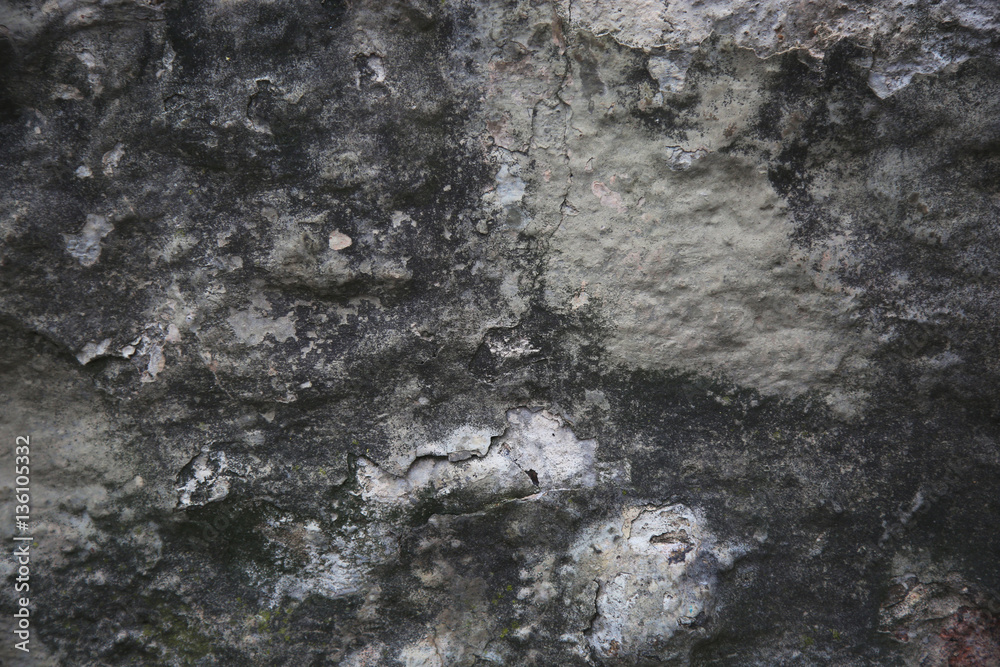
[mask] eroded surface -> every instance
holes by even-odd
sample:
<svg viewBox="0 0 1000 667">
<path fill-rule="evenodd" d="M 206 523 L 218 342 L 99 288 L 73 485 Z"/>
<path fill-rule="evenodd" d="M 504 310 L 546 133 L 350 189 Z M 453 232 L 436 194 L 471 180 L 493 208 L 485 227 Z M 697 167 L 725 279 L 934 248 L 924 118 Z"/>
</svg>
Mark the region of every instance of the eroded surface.
<svg viewBox="0 0 1000 667">
<path fill-rule="evenodd" d="M 988 664 L 997 657 L 1000 365 L 997 268 L 1000 264 L 997 8 L 986 2 L 781 3 L 777 2 L 423 2 L 4 2 L 0 0 L 0 416 L 3 437 L 32 436 L 34 664 L 545 665 L 879 665 Z M 0 447 L 0 535 L 13 536 L 13 450 Z M 13 561 L 3 560 L 2 630 L 10 636 Z M 24 658 L 4 642 L 0 658 L 16 665 Z"/>
</svg>

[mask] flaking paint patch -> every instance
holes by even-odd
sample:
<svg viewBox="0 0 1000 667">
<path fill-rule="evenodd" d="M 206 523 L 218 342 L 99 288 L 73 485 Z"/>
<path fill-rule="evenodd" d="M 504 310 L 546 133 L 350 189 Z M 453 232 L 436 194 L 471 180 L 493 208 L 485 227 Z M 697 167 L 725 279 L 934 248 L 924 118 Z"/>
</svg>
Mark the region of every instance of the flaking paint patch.
<svg viewBox="0 0 1000 667">
<path fill-rule="evenodd" d="M 495 438 L 491 447 L 489 435 L 475 426 L 462 427 L 446 440 L 419 447 L 417 452 L 424 452 L 399 476 L 386 472 L 364 457 L 358 461 L 358 481 L 364 500 L 377 503 L 408 504 L 415 502 L 428 491 L 443 498 L 459 492 L 475 492 L 475 496 L 485 502 L 489 499 L 514 495 L 525 496 L 548 490 L 575 488 L 593 488 L 597 482 L 596 455 L 597 442 L 591 439 L 579 439 L 561 419 L 547 411 L 518 408 L 507 412 L 508 427 L 503 435 Z"/>
<path fill-rule="evenodd" d="M 112 341 L 112 338 L 107 338 L 98 343 L 94 342 L 88 342 L 76 355 L 78 361 L 81 365 L 85 365 L 95 358 L 106 354 Z"/>
</svg>

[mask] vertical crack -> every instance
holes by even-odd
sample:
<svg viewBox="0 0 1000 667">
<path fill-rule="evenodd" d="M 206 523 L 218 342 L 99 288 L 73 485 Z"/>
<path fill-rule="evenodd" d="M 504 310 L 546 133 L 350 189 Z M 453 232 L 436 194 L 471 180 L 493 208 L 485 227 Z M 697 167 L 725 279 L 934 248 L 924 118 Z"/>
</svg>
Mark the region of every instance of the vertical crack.
<svg viewBox="0 0 1000 667">
<path fill-rule="evenodd" d="M 434 648 L 436 654 L 441 665 L 443 666 L 447 665 L 438 643 L 437 632 L 435 627 L 431 633 L 431 642 Z"/>
<path fill-rule="evenodd" d="M 570 167 L 570 156 L 568 142 L 570 134 L 573 113 L 572 107 L 562 95 L 572 71 L 572 61 L 569 54 L 567 34 L 563 32 L 560 24 L 559 31 L 561 38 L 560 50 L 565 63 L 565 69 L 556 91 L 555 96 L 566 112 L 562 140 L 563 156 L 568 172 L 562 199 L 559 209 L 559 218 L 557 226 L 549 236 L 551 240 L 561 227 L 567 215 L 567 210 L 572 208 L 568 202 L 573 177 L 573 173 Z M 569 0 L 568 6 L 567 28 L 571 27 L 572 17 L 572 0 Z M 554 16 L 553 26 L 557 25 L 561 20 L 558 16 Z"/>
</svg>

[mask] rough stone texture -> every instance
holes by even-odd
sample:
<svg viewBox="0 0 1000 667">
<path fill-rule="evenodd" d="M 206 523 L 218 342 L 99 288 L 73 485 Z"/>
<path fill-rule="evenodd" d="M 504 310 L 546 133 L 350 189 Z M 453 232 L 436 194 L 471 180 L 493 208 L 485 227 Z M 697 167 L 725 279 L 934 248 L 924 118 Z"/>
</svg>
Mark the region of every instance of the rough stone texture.
<svg viewBox="0 0 1000 667">
<path fill-rule="evenodd" d="M 13 649 L 14 559 L 0 560 L 0 662 L 16 665 L 1000 665 L 1000 283 L 1000 7 L 985 0 L 834 2 L 607 0 L 0 0 L 0 535 L 14 544 L 14 437 L 31 435 L 32 653 Z"/>
</svg>

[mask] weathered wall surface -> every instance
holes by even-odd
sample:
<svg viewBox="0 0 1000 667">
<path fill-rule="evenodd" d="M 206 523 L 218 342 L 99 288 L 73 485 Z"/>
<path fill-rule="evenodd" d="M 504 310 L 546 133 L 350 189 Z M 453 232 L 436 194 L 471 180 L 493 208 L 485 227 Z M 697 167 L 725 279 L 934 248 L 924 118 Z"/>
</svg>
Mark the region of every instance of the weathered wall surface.
<svg viewBox="0 0 1000 667">
<path fill-rule="evenodd" d="M 609 0 L 208 0 L 0 1 L 0 536 L 14 536 L 14 436 L 32 436 L 32 654 L 12 649 L 15 563 L 4 546 L 0 660 L 13 665 L 1000 665 L 1000 282 L 1000 9 L 986 1 L 833 2 Z"/>
</svg>

